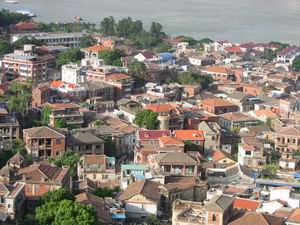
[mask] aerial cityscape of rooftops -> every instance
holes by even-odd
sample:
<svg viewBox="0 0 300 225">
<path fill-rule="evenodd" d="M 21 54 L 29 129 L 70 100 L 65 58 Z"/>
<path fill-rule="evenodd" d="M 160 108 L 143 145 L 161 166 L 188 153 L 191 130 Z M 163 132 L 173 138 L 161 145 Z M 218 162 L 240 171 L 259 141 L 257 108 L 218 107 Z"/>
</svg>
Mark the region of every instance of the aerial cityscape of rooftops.
<svg viewBox="0 0 300 225">
<path fill-rule="evenodd" d="M 74 17 L 74 21 L 65 23 L 52 23 L 38 22 L 30 11 L 12 11 L 1 9 L 0 17 L 0 222 L 6 225 L 165 225 L 300 225 L 300 46 L 271 40 L 267 43 L 242 42 L 236 43 L 229 40 L 213 40 L 208 37 L 200 39 L 182 35 L 176 37 L 167 35 L 159 21 L 153 21 L 147 30 L 141 21 L 128 17 L 117 20 L 112 16 L 103 18 L 98 24 L 89 23 L 78 15 Z M 5 0 L 9 5 L 19 1 Z"/>
</svg>

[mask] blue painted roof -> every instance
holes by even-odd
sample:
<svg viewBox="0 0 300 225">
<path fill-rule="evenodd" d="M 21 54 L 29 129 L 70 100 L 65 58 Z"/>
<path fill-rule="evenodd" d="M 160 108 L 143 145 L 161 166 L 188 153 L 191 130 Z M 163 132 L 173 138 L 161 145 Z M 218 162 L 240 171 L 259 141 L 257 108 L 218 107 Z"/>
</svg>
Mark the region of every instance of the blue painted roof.
<svg viewBox="0 0 300 225">
<path fill-rule="evenodd" d="M 173 54 L 168 52 L 164 53 L 159 54 L 159 55 L 162 59 L 164 61 L 168 61 L 172 59 L 173 59 Z"/>
<path fill-rule="evenodd" d="M 112 219 L 125 219 L 126 218 L 125 214 L 113 214 L 112 217 Z"/>
</svg>

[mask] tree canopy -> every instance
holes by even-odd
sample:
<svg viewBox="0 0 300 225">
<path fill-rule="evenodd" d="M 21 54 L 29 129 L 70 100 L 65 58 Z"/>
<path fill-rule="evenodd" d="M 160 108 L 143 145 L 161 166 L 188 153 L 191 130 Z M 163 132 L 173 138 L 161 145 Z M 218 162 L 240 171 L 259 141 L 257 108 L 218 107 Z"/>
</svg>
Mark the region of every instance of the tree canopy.
<svg viewBox="0 0 300 225">
<path fill-rule="evenodd" d="M 13 24 L 17 24 L 19 22 L 23 21 L 27 21 L 31 19 L 30 16 L 19 13 L 11 12 L 7 10 L 3 9 L 1 10 L 0 11 L 0 27 L 7 27 Z"/>
<path fill-rule="evenodd" d="M 186 72 L 179 74 L 177 78 L 177 82 L 183 85 L 197 84 L 201 85 L 202 88 L 207 88 L 213 82 L 213 78 L 209 76 L 206 76 L 190 72 Z"/>
<path fill-rule="evenodd" d="M 76 153 L 69 149 L 70 150 L 65 151 L 62 155 L 58 156 L 55 158 L 51 158 L 48 160 L 58 166 L 66 166 L 70 167 L 72 177 L 76 177 L 77 173 L 77 163 L 79 162 L 80 156 Z"/>
<path fill-rule="evenodd" d="M 80 61 L 82 59 L 82 55 L 79 48 L 74 48 L 61 53 L 58 55 L 57 66 L 60 68 L 62 65 L 67 64 L 72 62 L 74 63 Z"/>
<path fill-rule="evenodd" d="M 80 46 L 81 48 L 85 48 L 93 45 L 97 43 L 96 42 L 92 37 L 91 35 L 87 35 L 83 36 L 80 40 Z"/>
<path fill-rule="evenodd" d="M 292 69 L 295 71 L 300 71 L 300 56 L 297 56 L 293 61 L 292 65 Z"/>
<path fill-rule="evenodd" d="M 158 119 L 158 113 L 156 113 L 150 110 L 142 110 L 137 113 L 135 118 L 133 122 L 139 126 L 148 129 L 152 130 L 157 129 L 159 123 L 157 117 Z"/>
<path fill-rule="evenodd" d="M 108 65 L 118 66 L 122 66 L 121 57 L 123 57 L 125 55 L 123 51 L 116 49 L 112 50 L 104 50 L 99 53 L 99 57 L 104 60 L 105 64 Z"/>
<path fill-rule="evenodd" d="M 41 204 L 45 204 L 51 202 L 58 202 L 64 200 L 74 200 L 74 196 L 69 191 L 64 188 L 62 188 L 49 192 L 45 193 L 41 198 L 39 203 Z"/>
<path fill-rule="evenodd" d="M 35 217 L 39 225 L 64 225 L 68 224 L 87 225 L 97 225 L 97 220 L 95 210 L 89 205 L 80 204 L 70 200 L 62 200 L 60 201 L 51 201 L 44 204 L 37 208 Z"/>
<path fill-rule="evenodd" d="M 1 39 L 0 40 L 0 55 L 3 55 L 9 53 L 13 51 L 13 46 L 8 42 Z"/>
<path fill-rule="evenodd" d="M 115 21 L 114 17 L 110 16 L 111 17 L 107 17 L 102 20 L 100 24 L 100 29 L 101 33 L 105 36 L 110 36 L 115 35 Z"/>
</svg>

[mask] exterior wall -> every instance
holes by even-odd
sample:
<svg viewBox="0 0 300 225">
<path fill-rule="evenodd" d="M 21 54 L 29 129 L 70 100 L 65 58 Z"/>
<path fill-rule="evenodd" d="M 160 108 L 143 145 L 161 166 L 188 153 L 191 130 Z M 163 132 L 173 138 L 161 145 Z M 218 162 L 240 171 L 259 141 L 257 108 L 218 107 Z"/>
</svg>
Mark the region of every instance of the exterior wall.
<svg viewBox="0 0 300 225">
<path fill-rule="evenodd" d="M 134 196 L 125 202 L 125 209 L 127 213 L 128 213 L 130 217 L 142 217 L 152 214 L 156 215 L 157 213 L 158 206 L 157 202 L 154 202 L 147 199 L 143 196 L 142 195 L 138 195 Z"/>
</svg>

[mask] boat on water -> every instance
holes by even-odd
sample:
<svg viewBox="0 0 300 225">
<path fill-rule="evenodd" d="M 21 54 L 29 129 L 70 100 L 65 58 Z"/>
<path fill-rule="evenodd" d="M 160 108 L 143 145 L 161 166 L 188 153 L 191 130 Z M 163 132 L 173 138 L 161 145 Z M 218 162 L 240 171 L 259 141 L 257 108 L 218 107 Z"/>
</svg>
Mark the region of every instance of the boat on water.
<svg viewBox="0 0 300 225">
<path fill-rule="evenodd" d="M 5 3 L 16 4 L 19 2 L 16 0 L 4 0 Z"/>
<path fill-rule="evenodd" d="M 19 10 L 15 12 L 25 15 L 27 15 L 31 17 L 35 17 L 36 15 L 27 10 Z"/>
<path fill-rule="evenodd" d="M 78 16 L 75 16 L 74 20 L 75 19 L 77 21 L 82 21 L 83 20 L 82 17 Z"/>
</svg>

